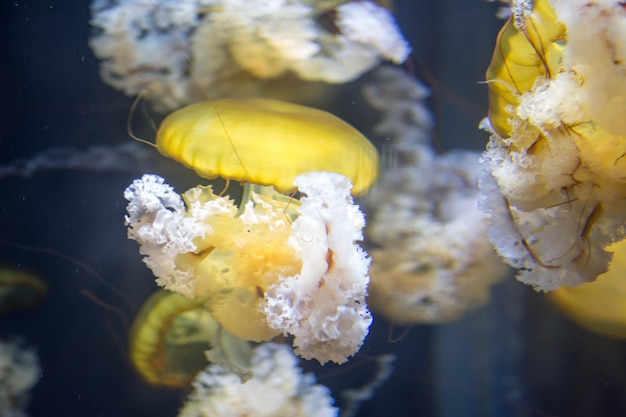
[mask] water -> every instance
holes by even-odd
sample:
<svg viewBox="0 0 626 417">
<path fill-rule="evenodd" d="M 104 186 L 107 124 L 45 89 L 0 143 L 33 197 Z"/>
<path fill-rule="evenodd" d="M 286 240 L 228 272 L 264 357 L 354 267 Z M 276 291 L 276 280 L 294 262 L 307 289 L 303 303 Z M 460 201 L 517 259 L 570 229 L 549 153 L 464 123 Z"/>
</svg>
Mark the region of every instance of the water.
<svg viewBox="0 0 626 417">
<path fill-rule="evenodd" d="M 152 275 L 141 261 L 135 242 L 127 240 L 123 221 L 126 203 L 121 193 L 132 180 L 147 171 L 164 175 L 181 191 L 197 184 L 197 179 L 183 168 L 159 160 L 140 163 L 127 162 L 114 170 L 92 171 L 87 157 L 76 170 L 42 170 L 27 178 L 15 176 L 0 178 L 0 263 L 23 267 L 43 277 L 50 289 L 44 301 L 34 308 L 1 317 L 0 338 L 21 337 L 38 351 L 42 372 L 26 411 L 31 416 L 174 416 L 186 397 L 186 391 L 145 386 L 130 366 L 124 345 L 127 329 L 117 316 L 95 303 L 86 293 L 133 316 L 143 300 L 155 289 Z M 451 324 L 413 326 L 397 343 L 389 342 L 405 330 L 377 316 L 361 353 L 343 367 L 303 363 L 303 368 L 316 372 L 319 382 L 331 387 L 334 393 L 357 387 L 372 376 L 376 355 L 390 353 L 397 355 L 394 372 L 370 401 L 363 403 L 357 416 L 616 416 L 626 414 L 624 395 L 626 345 L 582 330 L 558 315 L 542 296 L 510 278 L 492 290 L 491 302 Z M 0 5 L 2 106 L 0 112 L 0 165 L 56 147 L 88 148 L 97 145 L 118 146 L 129 142 L 125 122 L 132 100 L 104 85 L 98 76 L 98 63 L 87 45 L 89 12 L 87 2 L 59 1 L 12 2 Z M 486 87 L 481 84 L 500 22 L 492 17 L 496 6 L 477 0 L 442 0 L 438 2 L 398 1 L 399 21 L 424 65 L 415 65 L 415 72 L 435 90 L 431 101 L 437 120 L 435 135 L 440 148 L 468 147 L 480 150 L 488 138 L 476 129 L 478 119 L 486 113 Z M 364 110 L 343 107 L 344 116 L 357 126 L 370 126 Z M 131 307 L 97 278 L 104 279 L 131 299 Z M 143 137 L 152 137 L 146 124 L 135 132 Z M 347 94 L 358 95 L 348 87 Z"/>
</svg>

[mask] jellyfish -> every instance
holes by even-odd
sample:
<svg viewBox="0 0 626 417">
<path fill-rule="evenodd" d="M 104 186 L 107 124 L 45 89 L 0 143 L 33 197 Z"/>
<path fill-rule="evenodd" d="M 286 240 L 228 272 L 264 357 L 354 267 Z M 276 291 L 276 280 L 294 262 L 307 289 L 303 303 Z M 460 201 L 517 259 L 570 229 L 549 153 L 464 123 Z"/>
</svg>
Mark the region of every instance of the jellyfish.
<svg viewBox="0 0 626 417">
<path fill-rule="evenodd" d="M 208 296 L 207 307 L 210 313 L 227 331 L 240 338 L 258 342 L 269 340 L 280 333 L 293 335 L 297 353 L 304 357 L 340 363 L 359 350 L 372 320 L 364 300 L 368 280 L 369 257 L 355 242 L 362 240 L 364 216 L 353 203 L 351 193 L 364 193 L 378 178 L 378 154 L 369 141 L 351 126 L 326 112 L 273 100 L 255 99 L 205 102 L 183 108 L 164 120 L 157 135 L 157 149 L 209 178 L 218 176 L 246 183 L 245 197 L 238 208 L 228 197 L 216 196 L 211 187 L 198 186 L 188 191 L 181 197 L 159 177 L 146 175 L 127 188 L 129 237 L 139 242 L 144 260 L 157 277 L 157 284 L 188 297 Z M 303 196 L 300 200 L 278 192 L 292 192 L 297 189 Z"/>
<path fill-rule="evenodd" d="M 612 254 L 606 247 L 625 238 L 626 206 L 626 126 L 623 115 L 626 110 L 626 53 L 626 30 L 623 25 L 623 6 L 615 2 L 559 1 L 539 0 L 532 2 L 520 0 L 512 3 L 512 16 L 500 32 L 491 64 L 486 75 L 490 91 L 489 116 L 480 125 L 492 134 L 483 159 L 486 168 L 481 178 L 482 206 L 491 218 L 490 238 L 505 261 L 519 270 L 518 279 L 540 291 L 551 291 L 563 286 L 575 286 L 593 281 L 607 270 Z"/>
<path fill-rule="evenodd" d="M 129 338 L 129 350 L 131 362 L 144 381 L 152 385 L 176 387 L 188 387 L 197 373 L 209 364 L 205 352 L 218 345 L 226 363 L 234 371 L 244 374 L 248 370 L 251 353 L 247 342 L 234 337 L 220 327 L 219 323 L 213 319 L 204 305 L 208 297 L 186 298 L 177 293 L 159 289 L 147 299 L 133 322 Z"/>
<path fill-rule="evenodd" d="M 0 266 L 0 313 L 6 313 L 18 309 L 27 308 L 40 301 L 47 290 L 47 286 L 43 280 L 35 275 L 18 268 L 9 266 Z"/>
</svg>

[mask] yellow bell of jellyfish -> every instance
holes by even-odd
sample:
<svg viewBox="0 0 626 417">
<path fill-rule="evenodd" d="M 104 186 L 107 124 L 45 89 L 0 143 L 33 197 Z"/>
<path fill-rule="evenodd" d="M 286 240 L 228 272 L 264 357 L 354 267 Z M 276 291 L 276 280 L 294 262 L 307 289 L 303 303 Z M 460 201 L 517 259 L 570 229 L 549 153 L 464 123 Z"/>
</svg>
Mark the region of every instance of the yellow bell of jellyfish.
<svg viewBox="0 0 626 417">
<path fill-rule="evenodd" d="M 609 271 L 599 276 L 596 281 L 572 288 L 562 287 L 555 291 L 548 294 L 549 299 L 555 304 L 560 311 L 577 324 L 591 331 L 613 338 L 626 339 L 626 241 L 622 241 L 609 247 L 608 250 L 614 252 Z"/>
<path fill-rule="evenodd" d="M 198 372 L 206 367 L 208 363 L 205 352 L 216 345 L 220 346 L 224 359 L 236 373 L 243 373 L 247 371 L 251 351 L 246 342 L 236 338 L 222 329 L 218 322 L 213 319 L 204 305 L 208 297 L 186 298 L 177 293 L 159 289 L 144 303 L 131 328 L 129 340 L 130 357 L 132 364 L 144 381 L 152 385 L 175 387 L 188 387 Z"/>
<path fill-rule="evenodd" d="M 375 182 L 379 173 L 379 162 L 377 150 L 364 136 L 349 124 L 325 111 L 276 100 L 255 98 L 251 99 L 226 99 L 196 103 L 174 112 L 164 119 L 157 133 L 156 145 L 159 152 L 195 170 L 198 175 L 207 179 L 221 178 L 263 185 L 273 185 L 279 192 L 288 193 L 295 191 L 294 181 L 299 175 L 310 172 L 332 172 L 341 174 L 351 179 L 353 186 L 352 192 L 355 196 L 364 194 Z"/>
<path fill-rule="evenodd" d="M 511 117 L 510 109 L 519 104 L 518 97 L 522 94 L 532 89 L 539 78 L 551 78 L 562 57 L 566 30 L 565 25 L 557 21 L 557 15 L 549 0 L 534 0 L 532 12 L 520 19 L 520 24 L 516 24 L 514 15 L 507 21 L 499 33 L 490 65 L 486 73 L 486 78 L 489 88 L 489 118 L 493 127 L 499 135 L 506 138 L 511 136 L 512 128 L 509 122 Z"/>
<path fill-rule="evenodd" d="M 45 282 L 38 277 L 15 267 L 9 266 L 0 266 L 0 313 L 4 313 L 19 309 L 27 308 L 40 301 L 47 289 Z"/>
</svg>

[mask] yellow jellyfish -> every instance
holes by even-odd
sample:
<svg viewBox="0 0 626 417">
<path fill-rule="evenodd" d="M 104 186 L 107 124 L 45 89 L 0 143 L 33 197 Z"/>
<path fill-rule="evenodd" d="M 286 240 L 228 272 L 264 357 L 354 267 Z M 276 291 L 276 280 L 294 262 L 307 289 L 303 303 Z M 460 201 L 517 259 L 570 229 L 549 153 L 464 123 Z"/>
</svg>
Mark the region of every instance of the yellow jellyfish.
<svg viewBox="0 0 626 417">
<path fill-rule="evenodd" d="M 218 322 L 213 319 L 204 305 L 208 297 L 201 297 L 190 299 L 166 290 L 158 290 L 144 303 L 131 328 L 129 340 L 130 361 L 144 381 L 152 385 L 176 387 L 188 387 L 198 372 L 209 364 L 204 352 L 218 344 L 226 361 L 236 373 L 246 373 L 251 350 L 247 343 L 232 336 L 221 328 Z"/>
<path fill-rule="evenodd" d="M 348 258 L 364 224 L 361 213 L 344 206 L 353 204 L 351 196 L 362 195 L 375 183 L 379 174 L 379 158 L 376 148 L 352 126 L 327 112 L 278 100 L 251 98 L 199 102 L 174 112 L 164 119 L 157 133 L 156 146 L 160 153 L 181 163 L 205 179 L 222 178 L 246 183 L 241 204 L 237 207 L 227 198 L 213 193 L 212 188 L 199 186 L 184 193 L 183 201 L 176 201 L 160 178 L 145 176 L 127 189 L 129 237 L 138 241 L 146 262 L 155 274 L 159 285 L 188 297 L 208 296 L 205 304 L 211 316 L 235 337 L 256 342 L 271 340 L 290 326 L 291 334 L 305 328 L 301 338 L 294 338 L 322 362 L 329 360 L 344 361 L 360 347 L 371 319 L 367 313 L 349 314 L 364 304 L 369 259 L 356 249 L 353 270 L 341 270 L 336 281 L 358 279 L 357 289 L 347 295 L 337 294 L 333 300 L 346 318 L 336 319 L 349 334 L 354 341 L 338 347 L 331 356 L 320 345 L 341 344 L 335 331 L 331 337 L 311 328 L 323 327 L 324 320 L 300 326 L 305 319 L 294 315 L 291 320 L 269 319 L 282 305 L 275 306 L 272 312 L 264 311 L 267 292 L 283 278 L 292 278 L 298 282 L 314 280 L 313 288 L 321 286 L 326 273 L 334 273 L 332 266 L 341 262 L 334 259 L 334 241 L 328 244 L 329 220 L 320 216 L 320 210 L 332 209 L 345 210 L 333 217 L 350 215 L 342 225 L 346 228 L 341 255 Z M 304 238 L 294 237 L 291 226 L 301 219 L 296 211 L 301 202 L 285 194 L 297 191 L 299 187 L 308 198 L 312 192 L 324 208 L 310 209 Z M 320 242 L 307 256 L 323 255 L 314 269 L 306 267 L 297 245 L 304 246 Z M 140 225 L 162 223 L 154 233 L 139 232 Z M 142 196 L 153 194 L 160 203 L 147 205 Z M 151 240 L 166 229 L 172 229 L 164 239 Z M 325 304 L 320 303 L 319 314 L 326 314 Z M 302 270 L 308 279 L 296 280 Z M 162 209 L 163 216 L 147 214 Z M 311 232 L 324 235 L 324 239 L 311 236 Z"/>
<path fill-rule="evenodd" d="M 513 15 L 500 33 L 487 75 L 490 100 L 489 118 L 482 126 L 493 133 L 483 159 L 492 175 L 483 182 L 486 190 L 491 179 L 496 181 L 486 194 L 491 201 L 484 206 L 494 213 L 491 237 L 506 261 L 519 270 L 518 279 L 542 291 L 551 291 L 563 286 L 575 286 L 590 282 L 607 271 L 612 256 L 604 249 L 625 237 L 626 189 L 626 125 L 624 121 L 626 86 L 626 58 L 622 34 L 612 32 L 623 21 L 621 5 L 610 2 L 562 1 L 538 0 L 513 2 Z"/>
<path fill-rule="evenodd" d="M 288 193 L 295 191 L 294 179 L 300 175 L 309 172 L 333 172 L 349 177 L 353 185 L 352 195 L 362 195 L 375 183 L 379 173 L 379 162 L 377 150 L 364 136 L 349 124 L 325 111 L 272 99 L 253 98 L 249 99 L 226 99 L 196 103 L 172 113 L 163 121 L 158 131 L 156 142 L 157 148 L 163 155 L 171 158 L 196 171 L 199 176 L 209 179 L 220 177 L 231 180 L 262 185 L 273 185 L 279 192 Z"/>
<path fill-rule="evenodd" d="M 9 266 L 0 266 L 0 313 L 4 313 L 15 310 L 29 307 L 41 300 L 47 289 L 45 282 L 38 277 L 30 273 L 18 268 Z"/>
<path fill-rule="evenodd" d="M 573 288 L 563 287 L 553 292 L 549 293 L 548 297 L 558 308 L 564 314 L 573 321 L 583 327 L 594 332 L 613 338 L 626 339 L 626 241 L 622 241 L 609 247 L 608 250 L 614 253 L 610 268 L 608 272 L 599 276 L 596 281 Z"/>
</svg>

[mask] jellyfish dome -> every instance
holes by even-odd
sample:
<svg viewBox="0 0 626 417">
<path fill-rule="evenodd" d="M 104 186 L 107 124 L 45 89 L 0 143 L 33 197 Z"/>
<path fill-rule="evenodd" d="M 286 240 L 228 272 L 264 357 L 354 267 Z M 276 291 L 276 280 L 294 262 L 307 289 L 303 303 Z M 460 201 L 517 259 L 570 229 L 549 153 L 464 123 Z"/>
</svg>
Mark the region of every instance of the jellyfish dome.
<svg viewBox="0 0 626 417">
<path fill-rule="evenodd" d="M 357 130 L 336 116 L 324 111 L 283 101 L 257 98 L 253 99 L 226 99 L 196 103 L 172 113 L 162 123 L 157 134 L 157 149 L 164 155 L 171 158 L 196 171 L 199 176 L 209 179 L 218 177 L 262 185 L 273 185 L 279 192 L 288 193 L 296 190 L 294 182 L 296 177 L 307 172 L 334 172 L 347 176 L 353 183 L 353 195 L 362 195 L 375 183 L 379 173 L 378 153 L 373 145 Z"/>
</svg>

